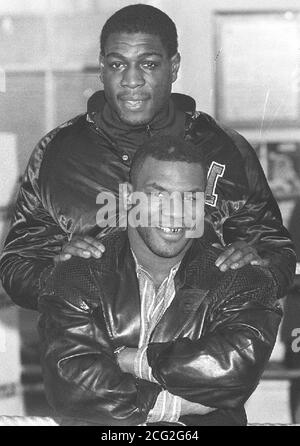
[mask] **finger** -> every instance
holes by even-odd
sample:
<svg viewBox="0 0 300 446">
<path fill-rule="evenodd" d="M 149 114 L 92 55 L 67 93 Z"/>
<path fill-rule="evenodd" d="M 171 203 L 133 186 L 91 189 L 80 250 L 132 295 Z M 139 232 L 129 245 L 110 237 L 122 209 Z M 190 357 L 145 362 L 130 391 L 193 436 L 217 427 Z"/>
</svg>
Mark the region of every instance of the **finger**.
<svg viewBox="0 0 300 446">
<path fill-rule="evenodd" d="M 72 258 L 71 254 L 68 254 L 62 253 L 54 257 L 54 263 L 55 263 L 66 261 Z"/>
<path fill-rule="evenodd" d="M 270 260 L 266 259 L 263 259 L 260 258 L 256 259 L 252 261 L 251 260 L 251 265 L 256 266 L 262 266 L 266 267 L 270 265 Z"/>
<path fill-rule="evenodd" d="M 63 253 L 59 255 L 59 260 L 61 261 L 65 261 L 70 260 L 72 256 L 71 254 Z"/>
<path fill-rule="evenodd" d="M 86 258 L 87 259 L 92 257 L 92 255 L 91 251 L 87 249 L 81 248 L 76 247 L 76 246 L 69 245 L 64 248 L 64 252 L 61 254 L 70 254 L 71 256 L 78 257 Z"/>
<path fill-rule="evenodd" d="M 219 267 L 221 271 L 226 271 L 228 268 L 237 269 L 244 265 L 243 260 L 245 258 L 247 259 L 247 263 L 249 263 L 257 258 L 257 254 L 255 250 L 251 247 L 247 247 L 247 249 L 235 251 L 232 255 L 225 260 Z"/>
<path fill-rule="evenodd" d="M 244 256 L 238 261 L 234 263 L 230 266 L 231 269 L 236 270 L 241 268 L 248 264 L 252 264 L 250 263 L 255 260 L 257 261 L 257 257 L 254 253 L 250 253 L 245 256 Z"/>
<path fill-rule="evenodd" d="M 99 250 L 84 240 L 80 239 L 74 239 L 76 240 L 72 240 L 69 244 L 65 245 L 63 249 L 63 253 L 69 254 L 82 257 L 88 258 L 92 256 L 95 258 L 99 258 L 101 257 L 103 253 Z"/>
<path fill-rule="evenodd" d="M 216 243 L 212 244 L 213 247 L 219 249 L 224 250 L 224 246 L 223 246 L 219 243 Z"/>
<path fill-rule="evenodd" d="M 103 244 L 92 237 L 86 236 L 82 239 L 83 238 L 78 238 L 73 241 L 75 242 L 70 244 L 86 250 L 90 252 L 95 258 L 100 258 L 105 251 L 105 248 Z"/>
<path fill-rule="evenodd" d="M 224 263 L 227 259 L 228 258 L 235 252 L 236 248 L 233 246 L 232 246 L 227 249 L 226 250 L 225 252 L 221 254 L 215 263 L 216 266 L 219 267 L 220 267 L 222 263 Z"/>
<path fill-rule="evenodd" d="M 98 240 L 89 236 L 85 236 L 84 239 L 85 241 L 98 250 L 102 252 L 105 252 L 105 246 Z"/>
<path fill-rule="evenodd" d="M 234 251 L 230 256 L 227 256 L 227 257 L 219 267 L 221 271 L 223 271 L 227 270 L 230 266 L 236 262 L 237 262 L 242 258 L 244 254 L 243 251 L 239 250 L 238 251 Z"/>
</svg>

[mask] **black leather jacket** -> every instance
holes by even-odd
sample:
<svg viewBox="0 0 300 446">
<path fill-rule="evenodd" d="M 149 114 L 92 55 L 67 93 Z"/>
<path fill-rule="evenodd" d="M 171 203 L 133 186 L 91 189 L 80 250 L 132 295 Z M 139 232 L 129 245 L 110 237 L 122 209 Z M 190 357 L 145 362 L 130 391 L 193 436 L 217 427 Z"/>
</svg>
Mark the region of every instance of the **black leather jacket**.
<svg viewBox="0 0 300 446">
<path fill-rule="evenodd" d="M 12 224 L 0 262 L 0 275 L 4 288 L 13 300 L 22 307 L 36 309 L 41 275 L 47 270 L 53 268 L 53 258 L 61 249 L 62 245 L 76 233 L 95 235 L 100 232 L 95 219 L 98 211 L 97 196 L 102 191 L 112 191 L 118 196 L 120 183 L 127 181 L 132 157 L 143 138 L 160 133 L 182 134 L 204 149 L 209 169 L 206 214 L 223 244 L 229 244 L 237 240 L 245 240 L 254 244 L 262 256 L 271 259 L 271 270 L 280 287 L 280 297 L 284 294 L 293 281 L 295 266 L 295 256 L 289 234 L 282 225 L 281 216 L 254 151 L 248 143 L 236 132 L 222 129 L 210 116 L 193 111 L 193 99 L 182 95 L 172 95 L 176 113 L 174 119 L 167 122 L 164 127 L 155 127 L 155 123 L 143 127 L 122 129 L 123 140 L 118 144 L 118 126 L 101 124 L 101 114 L 105 104 L 104 94 L 100 92 L 90 99 L 88 115 L 81 115 L 54 130 L 44 137 L 34 150 L 21 185 Z"/>
<path fill-rule="evenodd" d="M 40 318 L 39 328 L 41 339 L 45 387 L 49 401 L 61 416 L 74 418 L 73 424 L 87 423 L 102 425 L 136 425 L 144 422 L 160 391 L 164 389 L 189 401 L 218 409 L 212 416 L 231 425 L 246 424 L 244 404 L 256 387 L 273 348 L 281 316 L 281 310 L 275 306 L 278 289 L 269 270 L 261 267 L 247 266 L 240 270 L 221 273 L 214 264 L 219 252 L 203 239 L 195 240 L 183 260 L 175 278 L 175 298 L 152 333 L 147 351 L 148 361 L 154 376 L 159 384 L 144 381 L 122 372 L 118 365 L 114 351 L 121 346 L 138 348 L 140 328 L 140 299 L 134 261 L 126 232 L 117 232 L 104 238 L 106 256 L 99 260 L 87 260 L 76 258 L 58 265 L 49 277 L 39 300 Z M 183 416 L 179 421 L 189 425 L 204 425 L 202 416 Z"/>
</svg>

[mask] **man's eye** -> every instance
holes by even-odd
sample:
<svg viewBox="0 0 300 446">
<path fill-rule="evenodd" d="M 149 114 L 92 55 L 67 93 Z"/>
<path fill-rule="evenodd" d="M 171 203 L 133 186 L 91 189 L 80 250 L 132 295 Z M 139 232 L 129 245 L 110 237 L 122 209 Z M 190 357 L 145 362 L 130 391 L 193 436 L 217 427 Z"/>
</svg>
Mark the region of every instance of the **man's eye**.
<svg viewBox="0 0 300 446">
<path fill-rule="evenodd" d="M 150 194 L 154 197 L 153 198 L 161 200 L 165 198 L 166 198 L 166 193 L 159 191 L 155 191 L 157 192 L 153 192 Z"/>
<path fill-rule="evenodd" d="M 110 68 L 114 69 L 115 70 L 121 69 L 124 65 L 122 62 L 114 62 L 110 63 Z"/>
<path fill-rule="evenodd" d="M 184 200 L 187 201 L 189 201 L 196 202 L 197 198 L 198 197 L 194 194 L 185 194 L 184 196 Z"/>
<path fill-rule="evenodd" d="M 146 62 L 145 62 L 142 64 L 144 68 L 148 69 L 153 70 L 156 68 L 157 68 L 158 64 L 156 62 L 148 61 Z"/>
</svg>

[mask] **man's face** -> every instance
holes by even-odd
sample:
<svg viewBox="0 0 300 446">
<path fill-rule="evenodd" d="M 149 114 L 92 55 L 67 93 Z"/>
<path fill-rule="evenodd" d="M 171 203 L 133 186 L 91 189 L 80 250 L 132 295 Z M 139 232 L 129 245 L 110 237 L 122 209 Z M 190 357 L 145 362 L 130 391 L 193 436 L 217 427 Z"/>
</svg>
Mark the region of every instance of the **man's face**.
<svg viewBox="0 0 300 446">
<path fill-rule="evenodd" d="M 149 226 L 136 228 L 142 240 L 152 252 L 161 257 L 170 258 L 178 256 L 191 242 L 190 238 L 198 238 L 203 235 L 204 223 L 204 195 L 206 180 L 202 167 L 195 163 L 160 161 L 149 157 L 145 161 L 135 180 L 132 191 L 147 195 L 149 203 L 139 204 L 139 211 L 144 215 L 148 213 L 148 221 L 153 223 Z M 165 198 L 172 196 L 176 198 L 170 201 L 171 206 L 166 205 Z M 196 225 L 198 229 L 196 235 L 191 236 Z M 130 211 L 129 213 L 129 226 L 130 224 Z"/>
<path fill-rule="evenodd" d="M 172 84 L 176 79 L 180 63 L 179 53 L 169 59 L 167 52 L 158 36 L 140 33 L 135 34 L 121 33 L 114 33 L 109 36 L 105 45 L 105 54 L 100 56 L 100 77 L 104 85 L 104 89 L 107 101 L 123 122 L 133 126 L 147 124 L 167 105 L 171 92 Z"/>
</svg>

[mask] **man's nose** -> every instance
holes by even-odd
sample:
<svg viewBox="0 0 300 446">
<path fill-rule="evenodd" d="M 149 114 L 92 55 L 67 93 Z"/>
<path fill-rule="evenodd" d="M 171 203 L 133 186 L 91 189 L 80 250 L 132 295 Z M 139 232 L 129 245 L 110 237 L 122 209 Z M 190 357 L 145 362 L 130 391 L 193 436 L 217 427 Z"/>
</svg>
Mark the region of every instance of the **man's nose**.
<svg viewBox="0 0 300 446">
<path fill-rule="evenodd" d="M 129 67 L 128 69 L 124 71 L 123 76 L 121 83 L 121 86 L 126 87 L 133 89 L 144 85 L 146 83 L 145 82 L 142 71 L 139 68 L 135 67 Z"/>
<path fill-rule="evenodd" d="M 163 218 L 166 218 L 170 220 L 171 225 L 177 226 L 181 226 L 184 219 L 184 203 L 182 198 L 180 195 L 174 197 L 169 201 L 168 201 L 166 206 L 162 205 L 161 210 Z"/>
</svg>

